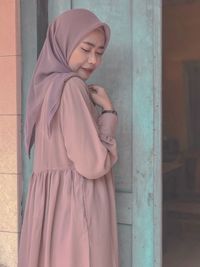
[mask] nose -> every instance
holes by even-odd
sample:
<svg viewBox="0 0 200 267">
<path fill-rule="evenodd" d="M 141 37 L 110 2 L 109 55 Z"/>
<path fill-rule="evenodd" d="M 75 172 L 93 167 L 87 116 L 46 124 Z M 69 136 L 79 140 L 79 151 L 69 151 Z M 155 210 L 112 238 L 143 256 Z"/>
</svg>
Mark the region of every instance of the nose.
<svg viewBox="0 0 200 267">
<path fill-rule="evenodd" d="M 97 61 L 96 56 L 96 55 L 92 53 L 89 55 L 88 62 L 89 63 L 91 63 L 95 65 Z"/>
</svg>

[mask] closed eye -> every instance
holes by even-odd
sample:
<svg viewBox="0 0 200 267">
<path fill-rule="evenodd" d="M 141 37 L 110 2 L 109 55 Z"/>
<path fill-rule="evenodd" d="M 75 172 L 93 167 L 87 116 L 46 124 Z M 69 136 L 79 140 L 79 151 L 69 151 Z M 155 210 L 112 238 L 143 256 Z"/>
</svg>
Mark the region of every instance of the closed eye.
<svg viewBox="0 0 200 267">
<path fill-rule="evenodd" d="M 82 48 L 81 49 L 87 53 L 91 52 L 89 51 L 91 50 L 89 50 Z M 96 54 L 101 55 L 103 55 L 103 53 L 96 52 Z"/>
<path fill-rule="evenodd" d="M 90 52 L 90 50 L 87 50 L 83 48 L 81 48 L 82 50 L 86 52 Z"/>
</svg>

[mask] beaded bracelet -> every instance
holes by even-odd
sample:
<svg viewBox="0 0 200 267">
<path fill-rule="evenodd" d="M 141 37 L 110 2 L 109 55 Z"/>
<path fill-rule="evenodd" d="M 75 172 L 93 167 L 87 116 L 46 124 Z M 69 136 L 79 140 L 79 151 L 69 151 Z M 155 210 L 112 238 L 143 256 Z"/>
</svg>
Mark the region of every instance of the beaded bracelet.
<svg viewBox="0 0 200 267">
<path fill-rule="evenodd" d="M 101 113 L 101 114 L 106 113 L 113 113 L 117 115 L 118 115 L 117 112 L 118 111 L 112 110 L 103 110 Z"/>
</svg>

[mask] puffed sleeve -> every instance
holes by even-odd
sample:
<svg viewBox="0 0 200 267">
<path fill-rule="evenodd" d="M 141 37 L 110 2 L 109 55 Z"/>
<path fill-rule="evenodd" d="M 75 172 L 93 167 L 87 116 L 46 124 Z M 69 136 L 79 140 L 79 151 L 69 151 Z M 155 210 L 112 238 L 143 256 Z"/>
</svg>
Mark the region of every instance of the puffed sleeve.
<svg viewBox="0 0 200 267">
<path fill-rule="evenodd" d="M 62 95 L 60 105 L 60 122 L 64 141 L 68 157 L 72 160 L 77 171 L 86 178 L 91 179 L 97 179 L 109 172 L 118 159 L 116 139 L 115 138 L 116 128 L 118 121 L 118 117 L 112 113 L 106 113 L 100 114 L 96 120 L 92 113 L 92 102 L 85 83 L 80 77 L 71 77 L 65 84 Z"/>
</svg>

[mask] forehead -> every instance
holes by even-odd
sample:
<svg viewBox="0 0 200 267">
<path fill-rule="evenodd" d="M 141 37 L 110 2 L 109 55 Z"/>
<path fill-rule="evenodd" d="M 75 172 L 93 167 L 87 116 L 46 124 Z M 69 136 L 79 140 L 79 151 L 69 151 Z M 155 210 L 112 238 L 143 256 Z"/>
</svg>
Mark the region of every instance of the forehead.
<svg viewBox="0 0 200 267">
<path fill-rule="evenodd" d="M 90 45 L 92 47 L 97 46 L 103 48 L 104 48 L 105 40 L 105 35 L 103 30 L 101 29 L 95 29 L 95 30 L 91 32 L 84 38 L 83 39 L 81 42 L 83 45 L 84 43 Z"/>
</svg>

